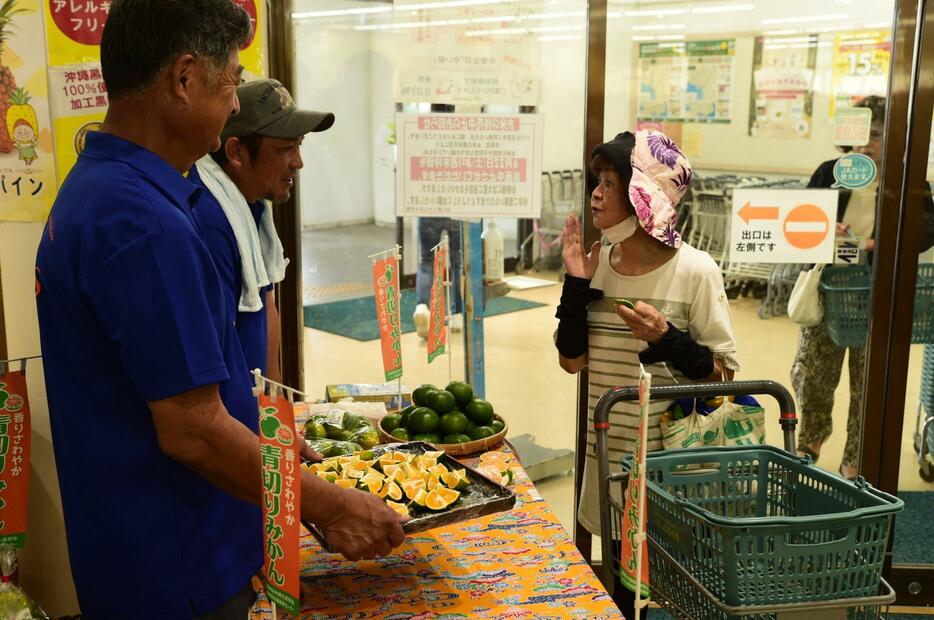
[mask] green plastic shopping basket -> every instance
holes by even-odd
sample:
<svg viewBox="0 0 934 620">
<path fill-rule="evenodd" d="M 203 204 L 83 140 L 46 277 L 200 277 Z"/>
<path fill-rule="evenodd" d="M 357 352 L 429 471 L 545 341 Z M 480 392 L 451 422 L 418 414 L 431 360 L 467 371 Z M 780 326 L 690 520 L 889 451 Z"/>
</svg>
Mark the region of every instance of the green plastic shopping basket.
<svg viewBox="0 0 934 620">
<path fill-rule="evenodd" d="M 871 487 L 861 479 L 849 482 L 810 465 L 808 461 L 771 446 L 669 450 L 648 454 L 646 467 L 648 520 L 647 533 L 680 566 L 727 606 L 764 605 L 877 596 L 879 591 L 882 566 L 892 518 L 904 505 L 900 499 Z M 661 576 L 652 570 L 650 582 Z"/>
<path fill-rule="evenodd" d="M 866 343 L 870 311 L 871 269 L 864 265 L 849 266 L 829 266 L 824 268 L 820 284 L 826 326 L 831 339 L 840 347 L 862 347 Z M 912 344 L 934 343 L 934 264 L 921 264 L 918 269 L 913 319 Z"/>
</svg>

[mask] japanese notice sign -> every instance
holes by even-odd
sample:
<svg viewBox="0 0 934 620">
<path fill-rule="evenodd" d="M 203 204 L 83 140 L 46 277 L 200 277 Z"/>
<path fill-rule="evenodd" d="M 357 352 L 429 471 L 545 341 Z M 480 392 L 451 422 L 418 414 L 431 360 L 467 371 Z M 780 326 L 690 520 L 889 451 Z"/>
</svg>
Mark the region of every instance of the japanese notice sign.
<svg viewBox="0 0 934 620">
<path fill-rule="evenodd" d="M 48 55 L 48 79 L 54 129 L 57 172 L 59 181 L 64 180 L 83 148 L 86 134 L 99 128 L 109 105 L 108 93 L 103 79 L 100 61 L 100 42 L 111 5 L 109 0 L 42 0 L 45 8 Z M 254 0 L 230 0 L 245 9 L 254 27 L 253 36 L 240 53 L 240 62 L 244 66 L 247 77 L 264 75 L 265 15 L 265 3 Z"/>
<path fill-rule="evenodd" d="M 395 74 L 395 100 L 399 102 L 424 102 L 454 104 L 490 104 L 539 106 L 541 82 L 540 45 L 537 34 L 520 27 L 508 32 L 495 25 L 500 19 L 521 21 L 529 7 L 509 8 L 510 14 L 502 15 L 501 10 L 487 2 L 485 6 L 456 7 L 457 18 L 443 28 L 437 28 L 437 12 L 429 9 L 412 12 L 400 10 L 394 12 L 394 23 L 373 27 L 387 29 L 392 33 Z"/>
<path fill-rule="evenodd" d="M 27 515 L 30 455 L 31 425 L 25 371 L 10 371 L 0 376 L 0 545 L 12 545 L 21 549 L 25 542 Z"/>
<path fill-rule="evenodd" d="M 645 498 L 646 479 L 645 475 L 648 414 L 651 388 L 651 375 L 642 370 L 639 385 L 639 433 L 633 445 L 630 474 L 624 499 L 624 511 L 622 525 L 621 556 L 619 573 L 621 583 L 630 590 L 637 593 L 637 599 L 649 597 L 649 573 L 648 546 L 645 542 L 646 521 Z"/>
<path fill-rule="evenodd" d="M 42 16 L 38 0 L 22 0 L 14 4 L 8 16 L 10 23 L 4 27 L 6 38 L 0 37 L 0 221 L 45 221 L 57 192 L 53 151 L 53 137 L 48 104 L 48 89 L 42 29 Z"/>
<path fill-rule="evenodd" d="M 749 263 L 831 263 L 834 259 L 834 246 L 837 203 L 837 192 L 833 190 L 750 190 L 736 189 L 733 195 L 733 213 L 731 231 L 730 261 Z"/>
<path fill-rule="evenodd" d="M 841 107 L 836 110 L 833 121 L 833 145 L 838 146 L 864 146 L 869 143 L 872 123 L 872 112 L 869 108 Z"/>
<path fill-rule="evenodd" d="M 834 116 L 837 109 L 850 106 L 866 96 L 873 95 L 885 97 L 888 91 L 888 80 L 892 48 L 891 33 L 886 30 L 842 32 L 836 35 L 834 45 L 832 81 L 832 96 L 830 100 L 830 115 Z"/>
<path fill-rule="evenodd" d="M 852 190 L 866 188 L 876 179 L 877 167 L 873 159 L 863 154 L 851 153 L 839 158 L 834 166 L 833 172 L 835 181 L 832 187 L 836 188 L 841 187 Z"/>
<path fill-rule="evenodd" d="M 695 122 L 730 122 L 733 69 L 736 42 L 732 39 L 678 43 L 644 43 L 639 45 L 639 87 L 637 120 Z"/>
<path fill-rule="evenodd" d="M 817 34 L 792 39 L 757 37 L 754 50 L 752 91 L 750 106 L 749 136 L 784 138 L 805 138 L 810 136 L 812 123 L 813 87 L 818 46 Z"/>
<path fill-rule="evenodd" d="M 401 330 L 399 271 L 399 261 L 398 248 L 372 257 L 376 309 L 380 335 L 383 363 L 386 382 L 402 377 Z"/>
<path fill-rule="evenodd" d="M 259 395 L 260 420 L 259 424 L 263 490 L 262 497 L 266 590 L 271 601 L 294 613 L 299 613 L 299 585 L 301 501 L 300 494 L 301 480 L 300 459 L 296 433 L 292 404 L 288 398 Z"/>
<path fill-rule="evenodd" d="M 446 349 L 447 329 L 445 324 L 446 308 L 446 290 L 445 283 L 448 279 L 448 245 L 445 240 L 435 248 L 434 253 L 432 285 L 430 295 L 430 311 L 427 350 L 429 363 L 433 362 L 435 358 L 444 353 Z"/>
<path fill-rule="evenodd" d="M 397 197 L 396 210 L 398 216 L 496 217 L 538 218 L 540 214 L 541 173 L 543 125 L 540 115 L 440 114 L 398 114 L 396 123 L 398 135 Z"/>
</svg>

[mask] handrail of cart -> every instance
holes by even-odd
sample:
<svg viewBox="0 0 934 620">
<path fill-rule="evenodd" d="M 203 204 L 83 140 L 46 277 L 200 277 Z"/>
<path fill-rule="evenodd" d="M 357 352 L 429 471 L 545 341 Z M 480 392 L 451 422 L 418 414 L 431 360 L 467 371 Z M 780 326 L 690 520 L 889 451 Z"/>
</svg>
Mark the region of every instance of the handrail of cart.
<svg viewBox="0 0 934 620">
<path fill-rule="evenodd" d="M 780 409 L 780 422 L 783 432 L 785 450 L 791 453 L 795 452 L 795 431 L 797 419 L 793 398 L 786 388 L 777 382 L 766 380 L 723 382 L 653 386 L 651 390 L 652 401 L 671 401 L 683 398 L 753 395 L 770 395 L 778 402 Z M 607 440 L 610 409 L 617 403 L 638 400 L 639 390 L 637 386 L 610 389 L 602 396 L 595 407 L 593 425 L 596 437 L 595 447 L 598 470 L 598 489 L 600 501 L 602 558 L 606 575 L 611 579 L 612 545 L 609 500 L 609 460 Z"/>
</svg>

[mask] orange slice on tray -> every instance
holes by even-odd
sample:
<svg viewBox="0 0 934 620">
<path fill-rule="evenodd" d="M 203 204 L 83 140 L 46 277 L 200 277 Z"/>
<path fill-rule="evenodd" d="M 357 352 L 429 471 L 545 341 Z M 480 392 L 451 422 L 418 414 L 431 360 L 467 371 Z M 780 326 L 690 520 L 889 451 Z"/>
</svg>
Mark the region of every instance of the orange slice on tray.
<svg viewBox="0 0 934 620">
<path fill-rule="evenodd" d="M 425 500 L 425 506 L 429 509 L 435 511 L 445 510 L 459 499 L 461 494 L 457 491 L 440 486 L 428 494 Z"/>
<path fill-rule="evenodd" d="M 356 488 L 358 482 L 354 479 L 349 478 L 340 479 L 336 480 L 335 484 L 336 484 L 340 487 L 347 489 L 351 489 Z"/>
<path fill-rule="evenodd" d="M 401 487 L 407 498 L 411 500 L 415 498 L 419 491 L 426 489 L 426 484 L 424 480 L 420 479 L 412 479 L 401 483 Z"/>
<path fill-rule="evenodd" d="M 405 504 L 387 500 L 386 503 L 389 507 L 398 513 L 404 516 L 410 516 L 408 508 Z"/>
<path fill-rule="evenodd" d="M 393 481 L 388 481 L 378 493 L 379 497 L 396 501 L 400 501 L 403 496 L 403 491 L 397 483 Z"/>
<path fill-rule="evenodd" d="M 465 470 L 461 469 L 457 470 L 454 470 L 447 474 L 442 475 L 441 478 L 442 482 L 449 488 L 461 491 L 465 489 L 469 486 L 469 480 Z"/>
</svg>

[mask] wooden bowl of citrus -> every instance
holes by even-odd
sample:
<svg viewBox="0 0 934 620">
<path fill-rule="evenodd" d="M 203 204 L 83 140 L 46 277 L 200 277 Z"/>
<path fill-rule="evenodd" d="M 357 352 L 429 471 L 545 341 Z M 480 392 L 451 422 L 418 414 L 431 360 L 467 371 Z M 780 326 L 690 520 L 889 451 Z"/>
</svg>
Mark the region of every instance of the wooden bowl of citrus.
<svg viewBox="0 0 934 620">
<path fill-rule="evenodd" d="M 452 382 L 443 390 L 427 383 L 413 390 L 413 404 L 400 412 L 385 416 L 377 427 L 384 444 L 405 441 L 424 441 L 451 455 L 461 456 L 489 450 L 503 442 L 509 427 L 502 417 L 497 415 L 489 402 L 475 397 L 472 388 L 464 382 Z"/>
</svg>

